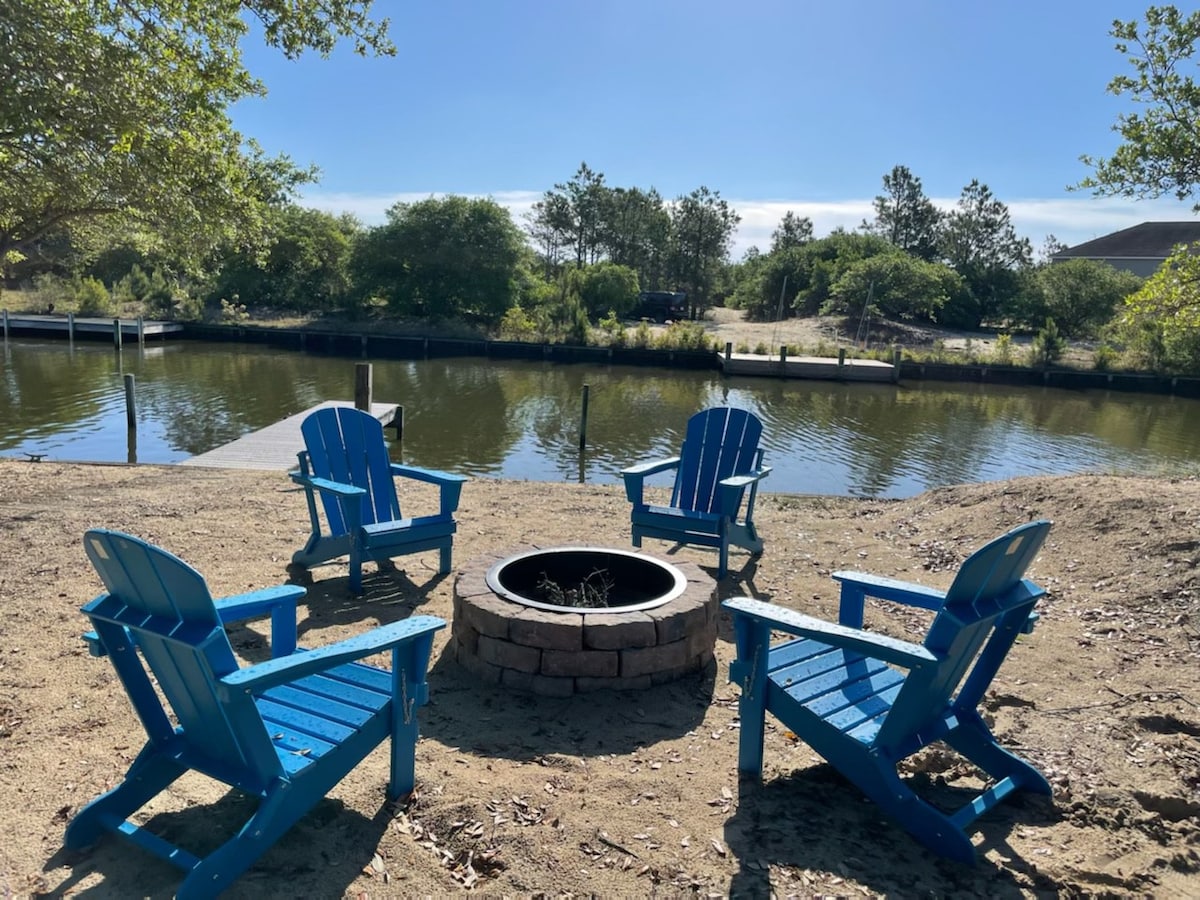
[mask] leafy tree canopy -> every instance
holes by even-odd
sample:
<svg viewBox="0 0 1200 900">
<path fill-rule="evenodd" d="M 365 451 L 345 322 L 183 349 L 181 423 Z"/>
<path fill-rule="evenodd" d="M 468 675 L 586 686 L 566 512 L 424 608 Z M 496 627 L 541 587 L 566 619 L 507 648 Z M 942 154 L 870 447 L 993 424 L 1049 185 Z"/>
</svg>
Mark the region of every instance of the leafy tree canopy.
<svg viewBox="0 0 1200 900">
<path fill-rule="evenodd" d="M 896 165 L 891 172 L 883 176 L 884 194 L 876 196 L 874 203 L 876 218 L 871 222 L 864 221 L 863 228 L 866 232 L 885 238 L 899 249 L 925 260 L 934 260 L 938 257 L 939 233 L 942 214 L 924 193 L 921 181 L 906 166 Z"/>
<path fill-rule="evenodd" d="M 777 228 L 773 231 L 771 249 L 772 253 L 803 245 L 813 239 L 814 227 L 811 218 L 804 216 L 798 216 L 792 211 L 788 209 Z"/>
<path fill-rule="evenodd" d="M 327 55 L 341 38 L 350 40 L 357 52 L 395 53 L 386 35 L 387 22 L 370 19 L 371 0 L 104 0 L 21 0 L 0 4 L 0 226 L 0 265 L 20 259 L 28 249 L 68 224 L 79 238 L 105 218 L 122 217 L 135 223 L 144 239 L 170 240 L 177 252 L 198 259 L 217 244 L 252 243 L 260 234 L 264 206 L 286 197 L 297 184 L 315 176 L 284 157 L 270 158 L 233 128 L 227 112 L 230 103 L 266 92 L 244 67 L 239 46 L 254 22 L 267 44 L 294 58 L 309 49 Z"/>
<path fill-rule="evenodd" d="M 672 267 L 677 287 L 687 291 L 689 302 L 693 309 L 701 311 L 711 304 L 722 282 L 734 232 L 741 217 L 717 192 L 702 186 L 687 195 L 678 197 L 671 209 L 671 220 L 673 239 Z"/>
<path fill-rule="evenodd" d="M 1030 325 L 1052 317 L 1063 337 L 1081 338 L 1094 337 L 1112 318 L 1115 311 L 1125 299 L 1136 292 L 1143 281 L 1131 273 L 1118 270 L 1098 260 L 1072 259 L 1044 266 L 1037 270 L 1035 281 L 1041 303 Z"/>
<path fill-rule="evenodd" d="M 824 312 L 844 314 L 853 317 L 861 316 L 865 308 L 868 315 L 932 322 L 937 321 L 938 313 L 951 297 L 962 290 L 961 277 L 947 266 L 922 260 L 906 253 L 893 251 L 859 260 L 850 266 L 832 286 L 830 299 L 825 305 Z"/>
<path fill-rule="evenodd" d="M 1096 193 L 1132 197 L 1157 197 L 1170 193 L 1182 200 L 1194 195 L 1200 178 L 1200 88 L 1189 73 L 1200 34 L 1200 10 L 1183 15 L 1174 5 L 1148 7 L 1144 22 L 1115 20 L 1110 34 L 1116 39 L 1116 49 L 1127 57 L 1134 74 L 1116 76 L 1108 85 L 1109 92 L 1118 96 L 1127 95 L 1145 111 L 1119 115 L 1114 129 L 1123 140 L 1110 157 L 1080 157 L 1095 171 L 1078 186 L 1093 189 Z"/>
<path fill-rule="evenodd" d="M 1173 333 L 1200 330 L 1200 256 L 1195 251 L 1199 248 L 1180 246 L 1142 286 L 1138 291 L 1128 298 L 1121 317 L 1125 323 L 1152 322 L 1165 333 Z"/>
<path fill-rule="evenodd" d="M 527 253 L 523 237 L 506 209 L 490 198 L 449 197 L 393 206 L 387 213 L 387 223 L 366 233 L 356 244 L 351 265 L 358 291 L 384 300 L 399 315 L 438 320 L 462 318 L 486 322 L 497 322 L 518 299 L 522 263 Z"/>
</svg>

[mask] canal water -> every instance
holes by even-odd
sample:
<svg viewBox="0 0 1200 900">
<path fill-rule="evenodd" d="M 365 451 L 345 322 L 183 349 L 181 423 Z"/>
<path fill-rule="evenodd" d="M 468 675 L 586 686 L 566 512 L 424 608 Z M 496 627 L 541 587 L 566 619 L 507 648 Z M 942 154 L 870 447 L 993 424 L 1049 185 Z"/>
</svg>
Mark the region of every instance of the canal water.
<svg viewBox="0 0 1200 900">
<path fill-rule="evenodd" d="M 932 382 L 880 385 L 721 376 L 718 372 L 456 358 L 418 361 L 374 360 L 374 399 L 404 406 L 405 434 L 390 449 L 395 460 L 477 476 L 548 481 L 620 482 L 620 468 L 676 453 L 688 416 L 707 406 L 730 405 L 752 409 L 765 423 L 766 462 L 775 469 L 762 488 L 768 491 L 904 498 L 937 486 L 1037 474 L 1082 472 L 1188 474 L 1200 471 L 1200 401 L 1169 396 Z M 136 462 L 176 463 L 328 399 L 352 399 L 355 360 L 251 345 L 183 341 L 115 351 L 109 345 L 16 339 L 4 343 L 0 393 L 0 456 L 22 459 L 33 453 L 50 460 L 125 462 L 131 459 L 125 416 L 123 374 L 135 375 L 138 413 Z M 590 387 L 586 449 L 579 449 L 583 386 Z"/>
</svg>

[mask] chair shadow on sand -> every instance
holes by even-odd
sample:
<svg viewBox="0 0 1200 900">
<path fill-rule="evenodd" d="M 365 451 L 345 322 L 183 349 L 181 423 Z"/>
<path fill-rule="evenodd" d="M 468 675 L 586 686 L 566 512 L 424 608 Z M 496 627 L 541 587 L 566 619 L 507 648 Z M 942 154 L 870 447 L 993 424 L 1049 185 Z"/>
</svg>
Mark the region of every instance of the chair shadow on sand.
<svg viewBox="0 0 1200 900">
<path fill-rule="evenodd" d="M 316 874 L 332 895 L 340 895 L 369 865 L 393 816 L 380 785 L 378 811 L 370 819 L 329 795 L 320 801 L 287 832 L 286 839 L 275 844 L 229 889 L 232 895 L 254 896 L 278 885 L 296 885 Z M 172 897 L 180 884 L 180 871 L 172 865 L 147 854 L 136 853 L 125 842 L 109 838 L 84 852 L 59 849 L 42 867 L 46 873 L 67 866 L 72 871 L 60 884 L 46 887 L 46 896 Z M 248 805 L 259 801 L 236 790 L 229 790 L 217 802 L 152 815 L 147 827 L 174 843 L 207 854 L 233 835 L 249 816 Z M 101 873 L 104 881 L 92 888 L 80 890 L 77 884 L 94 872 Z"/>
<path fill-rule="evenodd" d="M 771 777 L 764 785 L 746 777 L 739 781 L 737 811 L 725 822 L 724 839 L 740 865 L 729 886 L 730 897 L 752 897 L 819 892 L 823 886 L 794 881 L 771 884 L 768 872 L 773 865 L 849 878 L 885 896 L 952 896 L 1025 897 L 1013 874 L 1024 873 L 1035 885 L 1039 880 L 1036 863 L 1025 860 L 1004 838 L 1021 825 L 1049 825 L 1059 816 L 1049 798 L 1026 793 L 991 811 L 976 824 L 979 865 L 971 867 L 945 859 L 924 848 L 828 764 L 816 763 L 787 775 Z M 978 788 L 954 787 L 920 772 L 911 781 L 927 799 L 952 809 L 977 794 Z M 1002 865 L 987 855 L 992 849 L 1005 860 Z"/>
<path fill-rule="evenodd" d="M 386 625 L 409 618 L 428 600 L 429 596 L 447 576 L 435 573 L 422 583 L 413 582 L 406 569 L 385 565 L 377 571 L 363 572 L 363 595 L 352 594 L 347 574 L 314 580 L 304 572 L 289 567 L 286 582 L 306 587 L 306 596 L 299 602 L 300 618 L 297 624 L 297 635 L 302 645 L 318 644 L 322 641 L 304 640 L 306 633 L 333 626 L 361 625 L 369 620 L 371 624 Z M 225 626 L 231 643 L 242 658 L 253 664 L 270 658 L 270 644 L 258 631 L 240 622 Z"/>
<path fill-rule="evenodd" d="M 672 682 L 639 691 L 600 691 L 561 698 L 519 693 L 483 681 L 455 662 L 451 640 L 436 652 L 427 674 L 431 700 L 420 712 L 420 735 L 476 755 L 528 761 L 552 752 L 584 756 L 628 752 L 662 741 L 680 737 L 702 724 L 717 685 L 717 665 L 712 662 L 701 671 Z M 290 571 L 291 580 L 307 588 L 298 629 L 301 645 L 306 632 L 369 621 L 384 625 L 413 616 L 447 575 L 431 574 L 425 582 L 414 582 L 404 568 L 383 566 L 378 571 L 364 570 L 363 595 L 354 595 L 345 574 L 315 579 Z M 269 644 L 256 630 L 233 624 L 227 629 L 237 653 L 253 663 L 269 658 Z"/>
</svg>

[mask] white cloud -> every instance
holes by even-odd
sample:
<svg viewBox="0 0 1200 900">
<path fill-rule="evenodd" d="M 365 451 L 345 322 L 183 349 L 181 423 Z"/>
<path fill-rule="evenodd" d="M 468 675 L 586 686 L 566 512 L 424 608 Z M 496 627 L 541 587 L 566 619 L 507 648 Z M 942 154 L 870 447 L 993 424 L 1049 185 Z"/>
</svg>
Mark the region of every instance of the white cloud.
<svg viewBox="0 0 1200 900">
<path fill-rule="evenodd" d="M 365 194 L 313 191 L 303 193 L 299 200 L 302 205 L 336 214 L 350 212 L 368 226 L 378 225 L 386 221 L 386 210 L 398 203 L 413 203 L 434 197 L 439 198 L 447 196 L 453 192 L 401 192 L 386 194 Z M 466 196 L 489 196 L 501 205 L 509 209 L 515 220 L 520 224 L 523 216 L 537 200 L 541 199 L 543 192 L 523 191 L 506 191 L 485 195 L 462 194 Z"/>
<path fill-rule="evenodd" d="M 1140 201 L 1079 195 L 1065 198 L 1005 201 L 1018 234 L 1029 238 L 1037 250 L 1050 233 L 1069 247 L 1145 221 L 1192 220 L 1195 216 L 1189 203 L 1165 199 Z M 812 220 L 816 237 L 825 236 L 839 226 L 854 231 L 865 219 L 873 218 L 873 202 L 870 198 L 820 202 L 793 200 L 743 200 L 726 198 L 741 217 L 731 256 L 737 261 L 751 245 L 765 251 L 769 246 L 771 234 L 788 210 Z M 405 192 L 385 194 L 326 193 L 314 189 L 300 198 L 302 204 L 334 213 L 351 212 L 368 226 L 385 222 L 385 211 L 394 204 L 444 196 L 448 192 L 430 193 Z M 489 196 L 510 210 L 517 224 L 523 224 L 523 216 L 544 194 L 540 191 L 501 191 L 490 194 L 466 196 Z M 940 209 L 953 209 L 958 198 L 931 198 Z"/>
</svg>

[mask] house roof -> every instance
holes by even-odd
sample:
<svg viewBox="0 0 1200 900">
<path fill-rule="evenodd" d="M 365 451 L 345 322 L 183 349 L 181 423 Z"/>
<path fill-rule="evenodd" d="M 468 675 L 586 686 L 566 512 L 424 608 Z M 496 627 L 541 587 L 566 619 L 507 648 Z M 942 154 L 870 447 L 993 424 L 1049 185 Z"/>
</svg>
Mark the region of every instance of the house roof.
<svg viewBox="0 0 1200 900">
<path fill-rule="evenodd" d="M 1200 241 L 1200 221 L 1168 221 L 1164 222 L 1145 222 L 1069 248 L 1053 255 L 1053 259 L 1084 258 L 1089 259 L 1166 259 L 1176 245 Z"/>
</svg>

